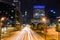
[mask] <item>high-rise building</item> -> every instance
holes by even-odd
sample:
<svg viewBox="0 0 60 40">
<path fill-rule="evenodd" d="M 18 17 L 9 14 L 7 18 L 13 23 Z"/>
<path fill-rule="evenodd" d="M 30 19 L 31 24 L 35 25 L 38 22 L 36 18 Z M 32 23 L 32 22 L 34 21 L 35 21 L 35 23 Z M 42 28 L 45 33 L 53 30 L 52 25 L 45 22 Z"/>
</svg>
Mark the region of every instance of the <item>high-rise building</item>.
<svg viewBox="0 0 60 40">
<path fill-rule="evenodd" d="M 33 18 L 40 18 L 45 16 L 45 6 L 42 6 L 38 5 L 40 6 L 35 6 L 33 7 L 34 11 L 33 10 L 34 15 L 33 13 Z"/>
<path fill-rule="evenodd" d="M 43 5 L 36 5 L 34 6 L 33 7 L 33 20 L 32 18 L 31 22 L 36 24 L 39 23 L 43 23 L 42 17 L 43 19 L 45 16 L 45 6 Z M 44 20 L 45 20 L 45 19 L 44 18 Z"/>
<path fill-rule="evenodd" d="M 22 22 L 22 16 L 20 8 L 21 2 L 18 0 L 13 0 L 13 4 L 12 2 L 13 6 L 15 3 L 16 9 L 17 14 L 15 14 L 19 17 L 17 19 L 21 24 Z"/>
<path fill-rule="evenodd" d="M 21 2 L 18 0 L 0 0 L 0 2 L 3 2 L 11 5 L 16 7 L 15 10 L 15 14 L 17 15 L 14 15 L 18 17 L 16 18 L 20 23 L 21 21 L 21 17 L 22 19 L 21 15 L 20 6 Z"/>
</svg>

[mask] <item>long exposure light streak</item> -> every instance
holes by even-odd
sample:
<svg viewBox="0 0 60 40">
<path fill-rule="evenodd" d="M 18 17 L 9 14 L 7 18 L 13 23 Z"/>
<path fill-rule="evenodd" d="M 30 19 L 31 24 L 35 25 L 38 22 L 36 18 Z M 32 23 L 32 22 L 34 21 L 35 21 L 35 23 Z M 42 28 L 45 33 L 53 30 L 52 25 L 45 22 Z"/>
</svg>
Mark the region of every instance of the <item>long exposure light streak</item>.
<svg viewBox="0 0 60 40">
<path fill-rule="evenodd" d="M 29 25 L 28 25 L 19 32 L 21 33 L 19 33 L 15 36 L 14 37 L 12 40 L 45 40 L 35 32 L 32 30 L 31 30 Z"/>
</svg>

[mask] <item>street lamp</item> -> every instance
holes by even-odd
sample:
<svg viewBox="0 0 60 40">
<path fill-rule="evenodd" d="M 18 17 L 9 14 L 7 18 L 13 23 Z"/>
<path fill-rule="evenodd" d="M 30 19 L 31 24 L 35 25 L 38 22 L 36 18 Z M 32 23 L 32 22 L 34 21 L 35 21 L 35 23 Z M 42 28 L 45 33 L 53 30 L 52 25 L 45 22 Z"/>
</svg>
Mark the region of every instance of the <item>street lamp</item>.
<svg viewBox="0 0 60 40">
<path fill-rule="evenodd" d="M 47 20 L 46 17 L 43 17 L 42 20 L 42 22 L 46 25 Z M 47 28 L 48 27 L 44 26 L 45 38 L 45 40 L 46 40 Z"/>
<path fill-rule="evenodd" d="M 2 17 L 0 20 L 0 25 L 2 28 L 3 22 L 5 19 L 5 17 Z"/>
<path fill-rule="evenodd" d="M 1 21 L 4 21 L 5 19 L 5 17 L 3 17 L 2 16 Z"/>
<path fill-rule="evenodd" d="M 58 19 L 58 22 L 60 22 L 60 19 Z"/>
<path fill-rule="evenodd" d="M 42 20 L 42 22 L 46 23 L 47 22 L 46 17 L 43 17 Z"/>
</svg>

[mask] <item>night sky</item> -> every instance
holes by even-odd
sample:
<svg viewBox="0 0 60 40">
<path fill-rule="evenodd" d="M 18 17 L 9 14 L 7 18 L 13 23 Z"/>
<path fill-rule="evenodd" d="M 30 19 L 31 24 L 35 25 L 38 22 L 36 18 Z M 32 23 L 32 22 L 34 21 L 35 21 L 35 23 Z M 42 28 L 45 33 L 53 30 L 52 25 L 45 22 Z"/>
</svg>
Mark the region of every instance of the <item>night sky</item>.
<svg viewBox="0 0 60 40">
<path fill-rule="evenodd" d="M 33 6 L 34 5 L 45 5 L 46 7 L 47 12 L 49 12 L 50 9 L 54 9 L 56 12 L 56 16 L 60 16 L 60 1 L 58 0 L 20 0 L 21 2 L 21 6 L 22 10 L 27 10 L 28 12 L 28 10 L 32 12 Z M 31 13 L 30 12 L 30 14 L 31 14 Z"/>
<path fill-rule="evenodd" d="M 28 12 L 28 15 L 27 16 L 28 16 L 28 18 L 32 18 L 32 15 L 33 15 L 33 7 L 34 5 L 45 5 L 47 7 L 45 9 L 47 14 L 51 8 L 52 9 L 56 11 L 56 16 L 60 16 L 60 1 L 59 0 L 18 0 L 21 1 L 21 12 L 27 11 Z M 3 9 L 5 8 L 6 9 L 4 6 L 1 9 L 3 8 Z M 1 4 L 1 2 L 0 3 L 2 6 L 3 4 Z M 4 5 L 6 4 L 7 5 L 7 3 L 4 4 Z M 24 13 L 21 13 L 24 14 Z M 8 8 L 9 8 L 10 6 Z M 10 4 L 9 4 L 10 5 Z M 10 8 L 11 9 L 11 8 Z M 8 11 L 8 10 L 7 10 Z"/>
</svg>

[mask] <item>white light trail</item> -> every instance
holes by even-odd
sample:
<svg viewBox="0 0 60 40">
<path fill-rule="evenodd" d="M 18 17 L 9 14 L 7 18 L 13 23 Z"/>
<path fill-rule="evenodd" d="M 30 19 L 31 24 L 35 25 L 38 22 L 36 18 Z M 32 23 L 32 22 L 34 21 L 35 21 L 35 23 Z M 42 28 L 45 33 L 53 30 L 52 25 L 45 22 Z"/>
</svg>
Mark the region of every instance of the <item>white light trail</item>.
<svg viewBox="0 0 60 40">
<path fill-rule="evenodd" d="M 27 26 L 21 30 L 20 33 L 19 33 L 14 37 L 15 38 L 11 40 L 45 40 L 43 38 L 38 35 L 38 34 L 31 30 L 29 25 L 25 25 Z"/>
</svg>

